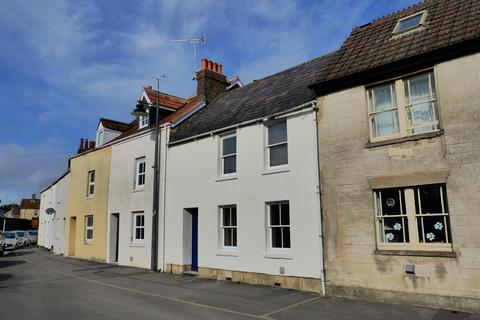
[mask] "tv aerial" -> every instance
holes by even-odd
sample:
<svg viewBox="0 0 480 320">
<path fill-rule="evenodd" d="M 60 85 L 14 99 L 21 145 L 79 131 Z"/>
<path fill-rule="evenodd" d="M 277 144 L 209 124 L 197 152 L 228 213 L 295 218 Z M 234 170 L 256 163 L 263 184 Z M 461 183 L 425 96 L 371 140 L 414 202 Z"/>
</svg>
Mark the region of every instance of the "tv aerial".
<svg viewBox="0 0 480 320">
<path fill-rule="evenodd" d="M 169 40 L 172 42 L 184 42 L 189 43 L 194 46 L 193 47 L 193 80 L 197 79 L 196 78 L 197 54 L 197 45 L 205 45 L 207 41 L 207 38 L 205 33 L 199 38 L 191 38 L 179 39 Z"/>
</svg>

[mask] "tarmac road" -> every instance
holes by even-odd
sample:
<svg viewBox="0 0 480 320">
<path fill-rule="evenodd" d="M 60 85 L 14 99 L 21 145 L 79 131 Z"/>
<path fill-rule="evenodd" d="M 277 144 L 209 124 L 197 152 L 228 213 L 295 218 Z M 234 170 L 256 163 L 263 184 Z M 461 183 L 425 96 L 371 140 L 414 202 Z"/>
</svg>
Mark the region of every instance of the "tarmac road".
<svg viewBox="0 0 480 320">
<path fill-rule="evenodd" d="M 85 319 L 169 319 L 206 319 L 210 320 L 223 319 L 257 319 L 270 320 L 275 319 L 316 320 L 323 319 L 356 320 L 360 319 L 385 320 L 410 320 L 423 319 L 440 320 L 445 319 L 480 320 L 480 315 L 399 305 L 375 303 L 358 300 L 328 297 L 285 289 L 241 284 L 156 273 L 141 269 L 108 265 L 56 256 L 43 249 L 35 248 L 26 248 L 7 253 L 4 257 L 0 257 L 0 319 L 14 320 L 19 319 L 60 319 L 64 320 Z"/>
</svg>

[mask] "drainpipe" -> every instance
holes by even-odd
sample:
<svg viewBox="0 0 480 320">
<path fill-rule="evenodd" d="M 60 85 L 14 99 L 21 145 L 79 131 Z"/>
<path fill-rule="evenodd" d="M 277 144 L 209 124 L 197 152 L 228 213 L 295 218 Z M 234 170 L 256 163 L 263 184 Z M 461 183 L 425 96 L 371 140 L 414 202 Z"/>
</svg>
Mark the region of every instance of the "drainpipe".
<svg viewBox="0 0 480 320">
<path fill-rule="evenodd" d="M 325 274 L 326 276 L 325 268 L 324 245 L 323 219 L 322 204 L 321 198 L 320 163 L 320 150 L 319 146 L 318 125 L 318 109 L 316 101 L 312 102 L 314 106 L 315 122 L 315 133 L 316 155 L 316 164 L 317 168 L 316 172 L 316 176 L 318 184 L 316 192 L 318 199 L 317 204 L 318 206 L 317 211 L 319 227 L 319 237 L 320 253 L 322 269 L 321 271 L 322 281 L 322 292 L 324 296 L 326 293 L 326 283 Z"/>
<path fill-rule="evenodd" d="M 163 189 L 163 211 L 162 216 L 163 214 L 162 246 L 162 272 L 165 272 L 166 268 L 165 258 L 166 240 L 166 234 L 165 236 L 166 228 L 166 197 L 167 177 L 166 179 L 167 171 L 167 153 L 169 148 L 168 144 L 170 131 L 170 127 L 169 125 L 165 127 L 164 136 L 165 134 L 165 141 L 164 148 L 165 146 L 164 155 L 164 170 L 163 174 L 164 178 Z"/>
</svg>

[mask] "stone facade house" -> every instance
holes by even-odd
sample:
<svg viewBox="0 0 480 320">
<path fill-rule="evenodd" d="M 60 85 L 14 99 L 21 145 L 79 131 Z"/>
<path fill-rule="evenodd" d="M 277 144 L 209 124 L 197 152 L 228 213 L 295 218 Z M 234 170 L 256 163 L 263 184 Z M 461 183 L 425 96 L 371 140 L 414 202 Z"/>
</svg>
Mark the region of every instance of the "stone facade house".
<svg viewBox="0 0 480 320">
<path fill-rule="evenodd" d="M 480 1 L 433 1 L 426 1 L 354 29 L 312 87 L 317 91 L 322 207 L 324 221 L 327 294 L 358 296 L 388 301 L 474 311 L 480 310 L 480 172 Z"/>
</svg>

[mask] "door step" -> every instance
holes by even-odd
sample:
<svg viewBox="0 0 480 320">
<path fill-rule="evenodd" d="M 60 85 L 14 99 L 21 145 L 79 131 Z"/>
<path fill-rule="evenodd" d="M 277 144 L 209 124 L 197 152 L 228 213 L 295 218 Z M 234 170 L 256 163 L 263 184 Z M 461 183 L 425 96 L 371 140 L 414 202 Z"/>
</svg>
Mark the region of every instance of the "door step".
<svg viewBox="0 0 480 320">
<path fill-rule="evenodd" d="M 181 274 L 184 275 L 189 276 L 196 277 L 198 276 L 198 272 L 196 271 L 185 271 Z"/>
</svg>

